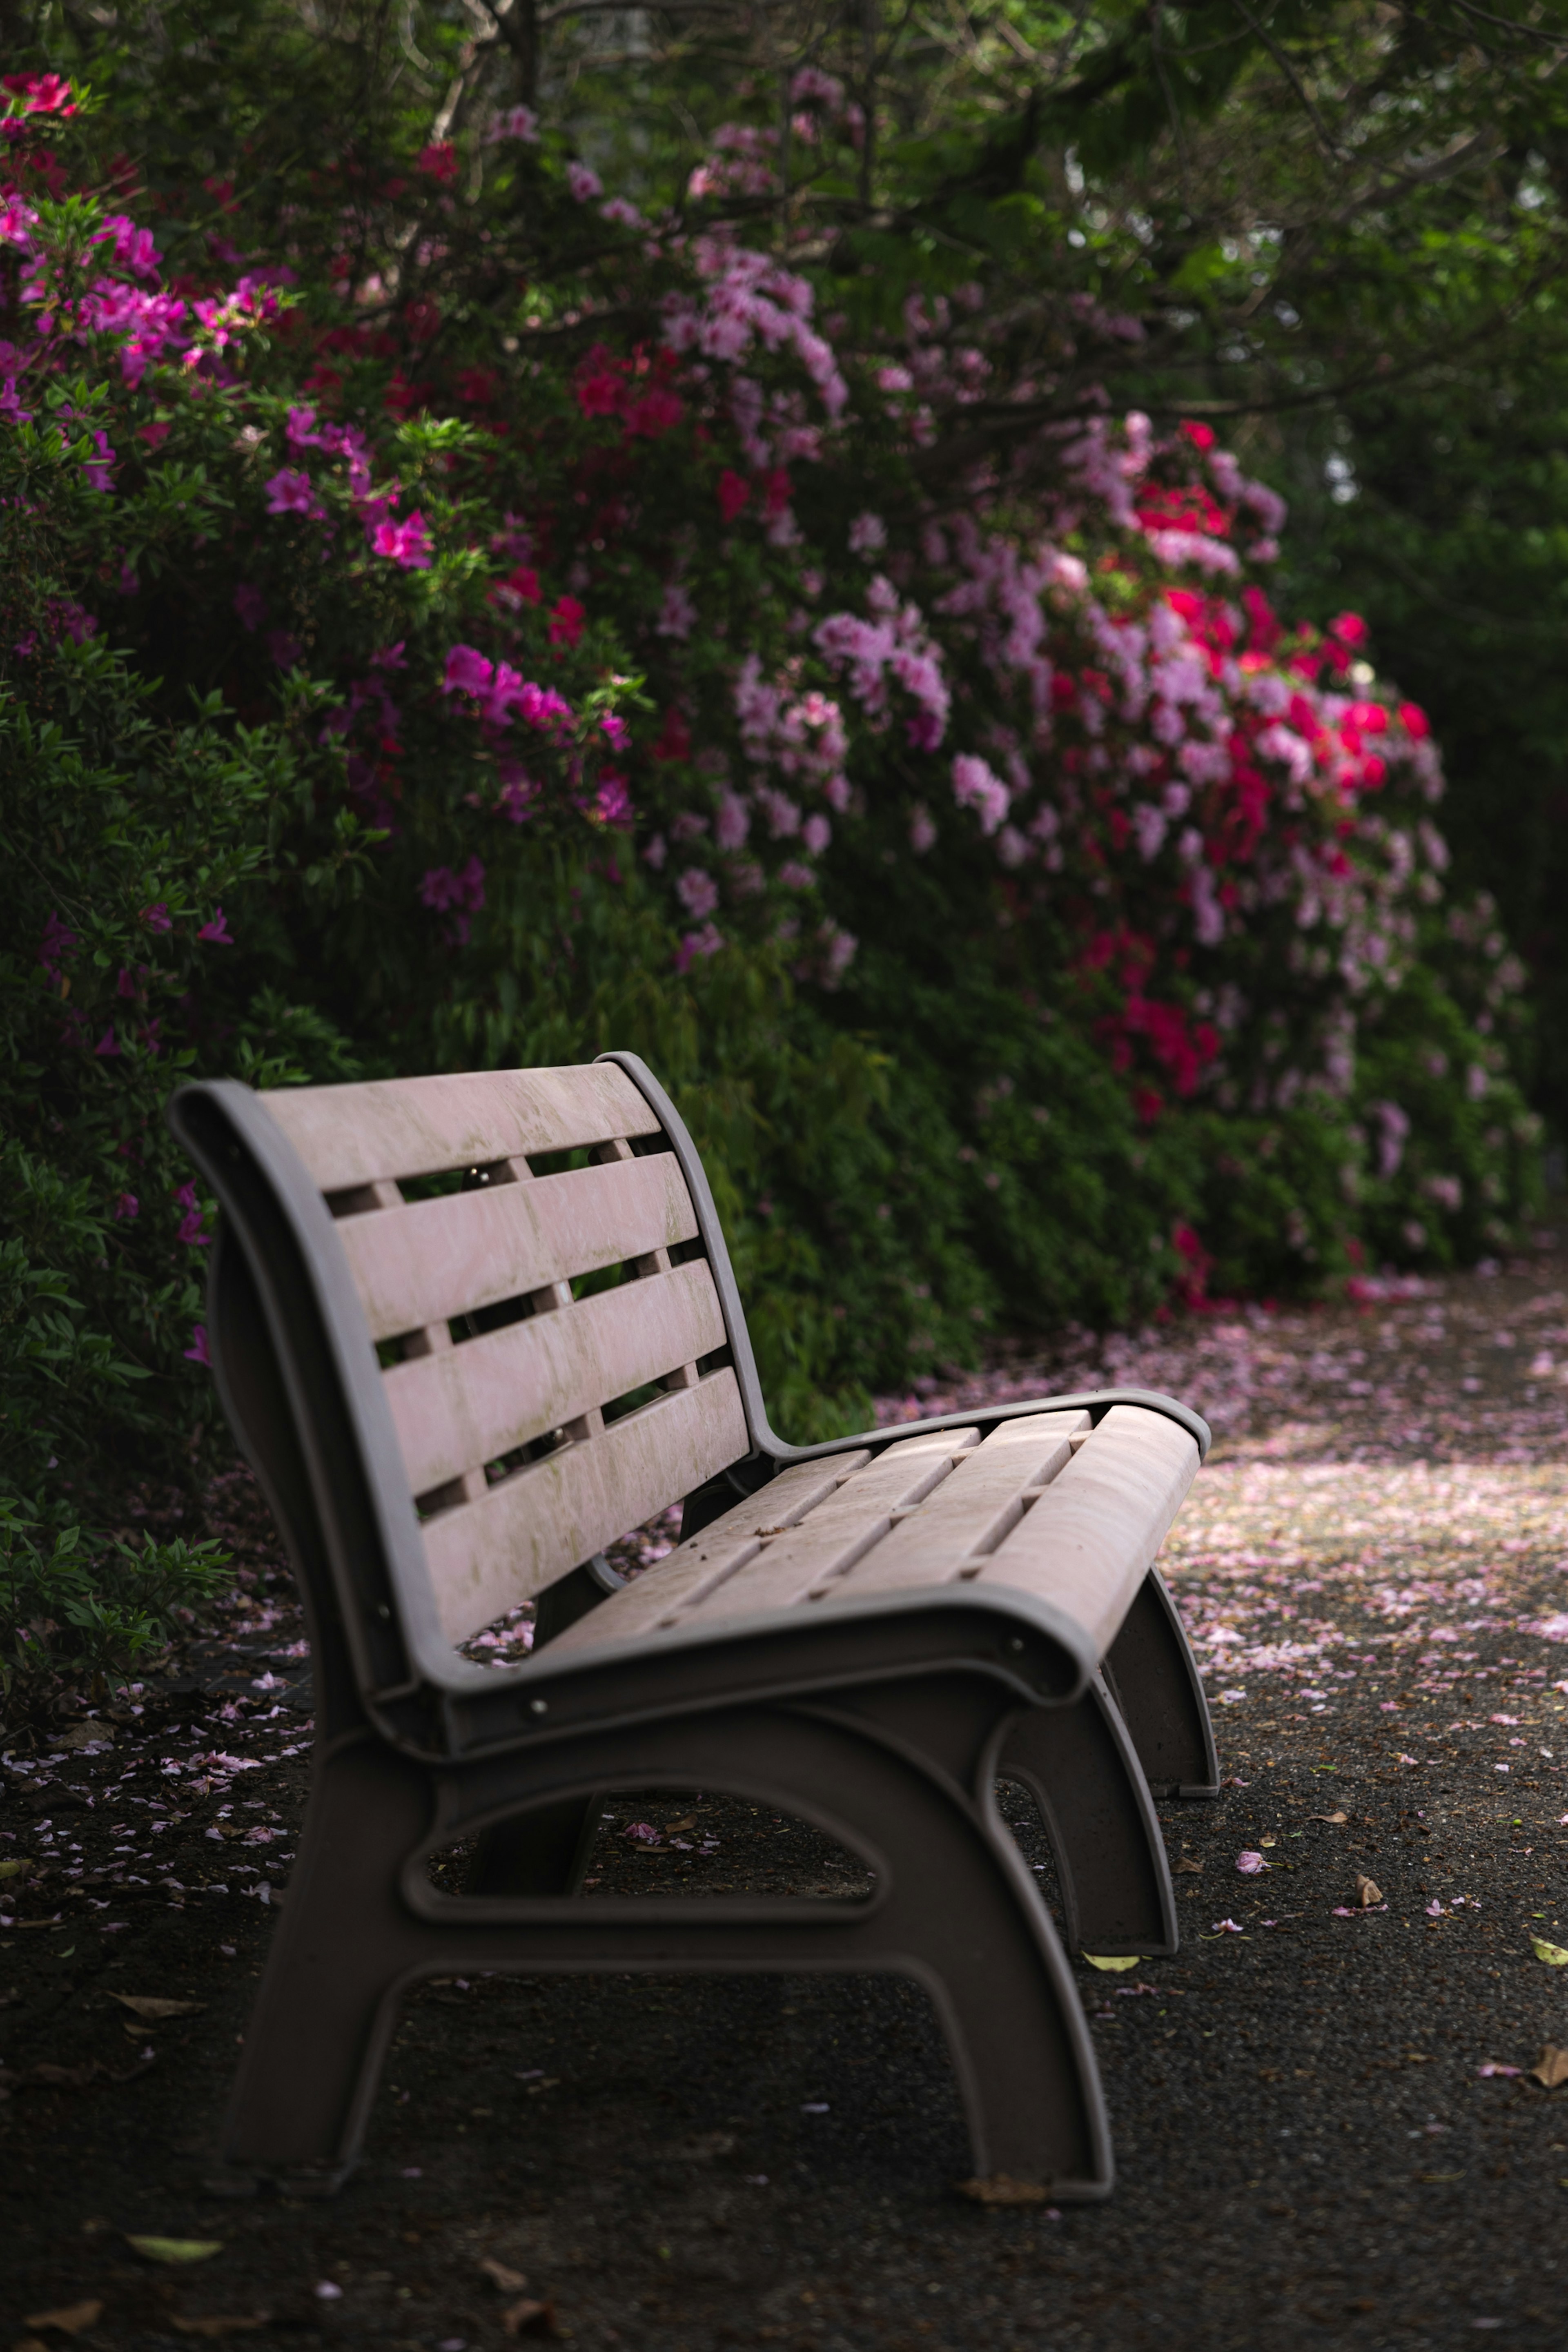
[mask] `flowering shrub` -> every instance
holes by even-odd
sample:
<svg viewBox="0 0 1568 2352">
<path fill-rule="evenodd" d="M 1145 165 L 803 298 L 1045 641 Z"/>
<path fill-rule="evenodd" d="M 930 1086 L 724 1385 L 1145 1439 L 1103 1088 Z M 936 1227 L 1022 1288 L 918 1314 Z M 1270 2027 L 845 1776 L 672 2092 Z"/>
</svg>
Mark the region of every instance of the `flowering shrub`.
<svg viewBox="0 0 1568 2352">
<path fill-rule="evenodd" d="M 853 342 L 807 278 L 722 222 L 647 221 L 520 108 L 422 148 L 407 179 L 339 181 L 275 250 L 241 257 L 244 192 L 190 198 L 148 226 L 125 172 L 107 193 L 68 83 L 12 78 L 0 208 L 0 803 L 15 902 L 3 972 L 16 1161 L 4 1214 L 12 1315 L 36 1334 L 8 1370 L 5 1474 L 37 1528 L 106 1526 L 131 1468 L 176 1470 L 208 1411 L 198 1294 L 210 1213 L 163 1138 L 161 1102 L 184 1071 L 233 1069 L 257 1081 L 581 1057 L 614 1042 L 643 1049 L 671 1081 L 710 1153 L 768 1374 L 795 1434 L 820 1434 L 863 1409 L 858 1388 L 971 1350 L 984 1328 L 1339 1276 L 1367 1258 L 1445 1257 L 1503 1241 L 1528 1190 L 1531 1128 L 1503 1057 L 1520 974 L 1488 911 L 1445 901 L 1437 756 L 1422 714 L 1376 680 L 1353 614 L 1321 634 L 1281 625 L 1263 586 L 1284 512 L 1206 433 L 1093 415 L 1018 465 L 930 466 L 999 364 L 982 321 L 970 343 L 945 331 L 979 289 L 910 301 L 897 333 Z M 482 301 L 490 226 L 524 201 L 558 224 L 559 265 Z M 690 192 L 694 205 L 766 191 L 767 142 L 731 127 Z M 797 91 L 806 127 L 851 138 L 843 94 L 822 74 Z"/>
</svg>

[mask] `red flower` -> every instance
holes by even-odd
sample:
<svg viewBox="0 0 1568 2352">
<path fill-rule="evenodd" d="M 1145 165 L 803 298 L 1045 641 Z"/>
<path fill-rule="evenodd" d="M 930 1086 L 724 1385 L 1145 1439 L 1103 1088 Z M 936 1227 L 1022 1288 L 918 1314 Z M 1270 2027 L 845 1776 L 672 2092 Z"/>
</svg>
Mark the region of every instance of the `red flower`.
<svg viewBox="0 0 1568 2352">
<path fill-rule="evenodd" d="M 750 485 L 733 470 L 726 468 L 721 475 L 717 488 L 718 500 L 724 523 L 731 523 L 748 503 L 751 494 Z"/>
<path fill-rule="evenodd" d="M 1214 430 L 1207 425 L 1196 420 L 1184 419 L 1179 425 L 1179 431 L 1199 452 L 1205 452 L 1215 446 L 1215 436 Z"/>
<path fill-rule="evenodd" d="M 1368 636 L 1368 624 L 1359 615 L 1346 611 L 1329 624 L 1329 634 L 1342 645 L 1352 649 L 1363 644 Z"/>
<path fill-rule="evenodd" d="M 442 184 L 449 184 L 457 178 L 458 166 L 455 147 L 451 142 L 433 142 L 423 149 L 417 159 L 417 169 Z"/>
<path fill-rule="evenodd" d="M 616 376 L 605 371 L 580 376 L 574 387 L 578 403 L 584 415 L 614 415 L 619 412 L 625 402 L 625 386 Z"/>
<path fill-rule="evenodd" d="M 1402 702 L 1398 707 L 1398 717 L 1408 736 L 1417 741 L 1425 740 L 1431 730 L 1427 716 L 1422 708 L 1411 702 Z"/>
<path fill-rule="evenodd" d="M 769 472 L 763 479 L 764 512 L 768 519 L 772 520 L 787 509 L 792 496 L 792 487 L 787 471 L 781 467 Z"/>
<path fill-rule="evenodd" d="M 666 713 L 661 733 L 651 749 L 651 756 L 657 761 L 684 760 L 690 755 L 691 737 L 686 719 L 679 709 L 672 707 Z"/>
<path fill-rule="evenodd" d="M 570 596 L 563 596 L 552 609 L 547 631 L 549 640 L 552 644 L 575 647 L 580 639 L 585 616 L 585 607 Z"/>
<path fill-rule="evenodd" d="M 666 387 L 656 386 L 646 393 L 626 411 L 625 428 L 628 436 L 640 435 L 650 439 L 659 437 L 679 423 L 683 413 L 682 404 L 678 395 Z"/>
</svg>

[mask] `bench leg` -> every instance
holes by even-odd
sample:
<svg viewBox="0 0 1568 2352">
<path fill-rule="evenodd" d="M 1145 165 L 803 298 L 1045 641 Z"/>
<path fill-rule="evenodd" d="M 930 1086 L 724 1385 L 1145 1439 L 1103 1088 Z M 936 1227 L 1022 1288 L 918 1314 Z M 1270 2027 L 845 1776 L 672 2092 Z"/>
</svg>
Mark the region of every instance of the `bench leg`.
<svg viewBox="0 0 1568 2352">
<path fill-rule="evenodd" d="M 658 1784 L 730 1792 L 807 1819 L 872 1862 L 877 1885 L 867 1900 L 600 1899 L 590 1904 L 473 1902 L 415 1885 L 418 1912 L 439 1930 L 444 1969 L 631 1972 L 889 1972 L 910 1977 L 927 1988 L 944 2029 L 968 2117 L 975 2171 L 1037 2182 L 1059 2200 L 1106 2196 L 1113 2180 L 1110 2133 L 1094 2055 L 1072 1976 L 1046 1906 L 986 1786 L 984 1801 L 973 1800 L 952 1775 L 875 1724 L 881 1693 L 867 1694 L 866 1706 L 717 1713 L 583 1741 L 571 1769 L 598 1788 Z M 464 1804 L 490 1812 L 505 1797 L 506 1766 L 476 1769 Z"/>
<path fill-rule="evenodd" d="M 300 1855 L 274 1936 L 221 2137 L 220 2154 L 236 2187 L 247 2177 L 289 2177 L 300 2186 L 335 2187 L 350 2168 L 363 2134 L 395 2012 L 399 1987 L 428 1950 L 429 1938 L 401 1902 L 398 1873 L 431 1822 L 433 1808 L 429 1776 L 369 1736 L 319 1762 Z"/>
<path fill-rule="evenodd" d="M 1167 1856 L 1150 1792 L 1127 1728 L 1101 1678 L 1098 1677 L 1072 1706 L 1035 1707 L 1012 1718 L 998 1762 L 998 1776 L 1023 1784 L 1040 1811 L 1050 1839 L 1061 1883 L 1068 1947 L 1104 1955 L 1172 1956 L 1178 1947 L 1179 1937 Z"/>
<path fill-rule="evenodd" d="M 320 1767 L 305 1839 L 275 1937 L 223 2135 L 222 2157 L 237 2174 L 332 2188 L 357 2155 L 402 1988 L 432 1972 L 889 1972 L 911 1977 L 928 1989 L 945 2032 L 967 2112 L 975 2171 L 1030 2180 L 1061 2200 L 1103 2198 L 1112 2180 L 1110 2133 L 1094 2055 L 1070 1971 L 1041 1897 L 991 1799 L 977 1803 L 943 1771 L 891 1748 L 868 1727 L 800 1709 L 707 1716 L 583 1742 L 574 1761 L 555 1765 L 552 1790 L 525 1759 L 512 1759 L 516 1797 L 534 1791 L 552 1808 L 588 1804 L 591 1791 L 637 1780 L 732 1791 L 805 1816 L 874 1859 L 878 1886 L 867 1901 L 624 1898 L 612 1901 L 443 1895 L 425 1880 L 421 1856 L 447 1842 L 456 1817 L 438 1813 L 435 1775 L 370 1738 L 342 1748 Z M 506 1766 L 488 1768 L 473 1810 L 493 1820 L 509 1796 Z"/>
<path fill-rule="evenodd" d="M 1157 1795 L 1199 1798 L 1217 1796 L 1219 1784 L 1217 1751 L 1201 1676 L 1172 1597 L 1156 1568 L 1151 1568 L 1104 1663 L 1104 1675 L 1131 1737 L 1151 1790 Z"/>
</svg>

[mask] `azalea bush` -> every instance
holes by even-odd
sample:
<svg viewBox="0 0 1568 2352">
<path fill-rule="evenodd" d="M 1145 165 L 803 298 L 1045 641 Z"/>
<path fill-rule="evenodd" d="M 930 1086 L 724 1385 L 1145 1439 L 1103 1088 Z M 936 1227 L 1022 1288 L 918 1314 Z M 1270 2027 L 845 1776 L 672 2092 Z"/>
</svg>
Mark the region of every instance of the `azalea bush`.
<svg viewBox="0 0 1568 2352">
<path fill-rule="evenodd" d="M 1522 976 L 1489 909 L 1447 894 L 1438 754 L 1422 712 L 1376 677 L 1357 617 L 1292 628 L 1268 601 L 1284 509 L 1199 424 L 1164 432 L 1095 403 L 966 464 L 956 439 L 967 409 L 1034 393 L 978 283 L 935 284 L 878 323 L 832 312 L 747 210 L 773 184 L 768 138 L 728 125 L 674 212 L 647 215 L 517 105 L 398 157 L 323 173 L 316 204 L 267 222 L 231 182 L 148 194 L 73 84 L 26 74 L 8 83 L 0 269 L 0 815 L 15 906 L 0 970 L 7 1029 L 5 1474 L 29 1565 L 11 1612 L 37 1646 L 97 1638 L 48 1595 L 109 1542 L 136 1477 L 190 1480 L 212 1425 L 199 1295 L 212 1213 L 164 1135 L 161 1107 L 182 1075 L 231 1071 L 258 1085 L 582 1058 L 611 1044 L 641 1049 L 672 1087 L 710 1159 L 768 1379 L 793 1436 L 821 1435 L 867 1412 L 866 1386 L 917 1381 L 1004 1330 L 1336 1280 L 1366 1264 L 1447 1262 L 1505 1244 L 1530 1198 L 1536 1132 L 1508 1066 Z M 832 77 L 809 68 L 794 87 L 801 142 L 854 147 L 854 109 Z M 195 1557 L 147 1569 L 163 1597 L 214 1572 Z M 524 278 L 499 261 L 522 223 L 533 258 Z M 1124 324 L 1086 309 L 1087 347 Z"/>
</svg>

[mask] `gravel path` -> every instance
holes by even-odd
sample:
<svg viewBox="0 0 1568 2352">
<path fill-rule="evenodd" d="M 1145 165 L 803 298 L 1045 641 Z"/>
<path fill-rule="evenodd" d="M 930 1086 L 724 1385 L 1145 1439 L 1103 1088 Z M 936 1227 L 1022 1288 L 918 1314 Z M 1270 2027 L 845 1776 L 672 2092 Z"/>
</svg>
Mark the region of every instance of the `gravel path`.
<svg viewBox="0 0 1568 2352">
<path fill-rule="evenodd" d="M 924 1998 L 883 1981 L 455 1982 L 425 1988 L 405 2010 L 357 2180 L 332 2204 L 219 2203 L 202 2189 L 204 2158 L 293 1844 L 308 1765 L 298 1621 L 238 1482 L 222 1495 L 253 1578 L 216 1643 L 109 1723 L 113 1746 L 5 1759 L 0 1877 L 0 2243 L 11 2344 L 72 2341 L 41 2315 L 70 2315 L 85 2352 L 200 2341 L 501 2352 L 509 2333 L 650 2352 L 772 2344 L 797 2352 L 976 2352 L 975 2347 L 1408 2346 L 1561 2341 L 1568 2095 L 1531 2075 L 1545 2047 L 1568 2043 L 1568 1971 L 1536 1955 L 1568 1943 L 1568 1297 L 1552 1252 L 1522 1265 L 1307 1312 L 1224 1315 L 1004 1361 L 983 1381 L 884 1402 L 883 1419 L 1100 1380 L 1169 1388 L 1208 1413 L 1219 1438 L 1166 1550 L 1215 1702 L 1226 1785 L 1217 1804 L 1163 1807 L 1184 1919 L 1180 1958 L 1082 1980 L 1113 2115 L 1121 2183 L 1100 2209 L 980 2210 L 952 2194 L 968 2164 L 950 2071 Z M 608 1801 L 595 1888 L 851 1887 L 859 1866 L 810 1832 L 745 1806 L 674 1792 L 665 1803 Z M 126 2233 L 195 2239 L 219 2250 L 190 2266 L 146 2259 Z M 1021 1806 L 1012 1815 L 1032 1859 L 1045 1851 Z M 153 2020 L 131 2003 L 195 2004 Z"/>
</svg>

